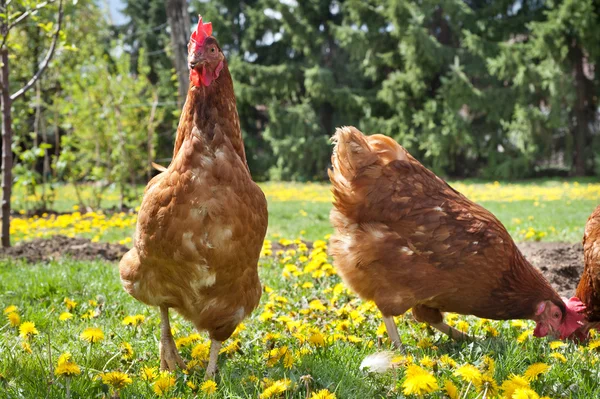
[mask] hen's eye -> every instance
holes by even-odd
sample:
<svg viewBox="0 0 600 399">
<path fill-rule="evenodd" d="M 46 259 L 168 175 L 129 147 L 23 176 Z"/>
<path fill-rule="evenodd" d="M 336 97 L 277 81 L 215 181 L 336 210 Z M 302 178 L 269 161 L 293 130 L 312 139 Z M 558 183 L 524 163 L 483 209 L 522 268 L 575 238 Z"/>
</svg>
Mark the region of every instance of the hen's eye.
<svg viewBox="0 0 600 399">
<path fill-rule="evenodd" d="M 556 319 L 558 319 L 560 316 L 560 314 L 558 313 L 554 313 L 553 317 Z"/>
<path fill-rule="evenodd" d="M 213 53 L 215 52 L 215 48 L 213 47 L 212 46 L 210 50 L 212 54 Z"/>
</svg>

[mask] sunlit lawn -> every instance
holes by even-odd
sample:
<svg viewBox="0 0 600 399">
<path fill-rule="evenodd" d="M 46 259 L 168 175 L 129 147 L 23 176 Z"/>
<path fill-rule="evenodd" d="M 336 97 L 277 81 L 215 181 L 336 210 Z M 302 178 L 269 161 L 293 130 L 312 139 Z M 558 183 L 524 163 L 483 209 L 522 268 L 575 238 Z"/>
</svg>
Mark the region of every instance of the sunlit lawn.
<svg viewBox="0 0 600 399">
<path fill-rule="evenodd" d="M 532 240 L 577 242 L 581 240 L 584 225 L 590 213 L 600 202 L 600 183 L 589 180 L 579 182 L 575 180 L 561 181 L 550 180 L 518 183 L 453 182 L 453 186 L 471 199 L 481 204 L 495 214 L 505 225 L 516 241 Z M 276 239 L 281 237 L 292 238 L 301 237 L 310 241 L 321 238 L 332 231 L 329 222 L 329 212 L 331 208 L 331 197 L 329 185 L 320 183 L 261 183 L 269 203 L 269 226 L 268 237 Z M 15 220 L 13 224 L 13 236 L 15 241 L 58 234 L 82 236 L 102 241 L 129 243 L 134 229 L 136 217 L 135 213 L 116 213 L 106 212 L 103 216 L 95 213 L 55 216 Z M 73 186 L 64 186 L 58 190 L 54 210 L 72 212 L 76 203 Z M 108 207 L 116 205 L 119 195 L 113 190 L 107 190 L 103 203 Z M 15 201 L 16 209 L 26 211 L 25 200 L 17 193 Z M 140 186 L 138 199 L 128 205 L 135 208 L 141 201 L 142 190 Z M 82 188 L 84 195 L 90 195 L 90 188 Z"/>
<path fill-rule="evenodd" d="M 207 353 L 207 336 L 195 334 L 189 323 L 174 315 L 174 332 L 191 370 L 167 375 L 158 374 L 158 316 L 155 310 L 140 304 L 121 290 L 116 264 L 65 260 L 28 266 L 11 260 L 0 261 L 0 310 L 5 310 L 0 321 L 0 391 L 8 398 L 65 398 L 68 383 L 73 398 L 96 398 L 113 396 L 117 387 L 121 398 L 159 397 L 172 398 L 212 397 L 225 398 L 411 398 L 420 393 L 429 398 L 486 398 L 535 399 L 543 396 L 553 398 L 591 398 L 600 396 L 599 379 L 600 339 L 581 346 L 533 339 L 531 322 L 492 322 L 447 315 L 448 322 L 478 337 L 475 343 L 458 344 L 413 321 L 409 315 L 399 319 L 400 332 L 408 353 L 395 355 L 396 371 L 374 376 L 358 370 L 364 356 L 389 347 L 378 310 L 346 291 L 326 255 L 326 241 L 317 241 L 314 252 L 303 247 L 273 252 L 269 241 L 292 242 L 301 237 L 312 241 L 324 238 L 331 230 L 328 220 L 331 198 L 327 184 L 289 184 L 267 183 L 261 185 L 269 200 L 270 224 L 259 271 L 265 290 L 260 306 L 228 342 L 220 360 L 221 373 L 216 380 L 216 392 L 210 396 L 211 386 L 202 381 Z M 546 182 L 514 184 L 457 183 L 453 186 L 497 214 L 517 240 L 580 241 L 585 221 L 600 199 L 600 183 Z M 76 211 L 65 215 L 13 220 L 13 238 L 21 240 L 58 234 L 87 237 L 100 241 L 130 243 L 136 217 L 135 213 L 96 212 L 83 214 L 73 209 L 75 202 L 65 186 L 56 202 L 58 209 Z M 92 327 L 101 329 L 83 336 L 99 338 L 94 344 L 82 339 L 82 333 Z M 141 315 L 138 326 L 131 326 L 133 315 Z M 70 352 L 70 363 L 60 357 Z"/>
<path fill-rule="evenodd" d="M 594 398 L 600 395 L 598 366 L 600 339 L 581 347 L 533 338 L 531 322 L 493 322 L 448 314 L 447 322 L 478 337 L 474 343 L 458 344 L 412 320 L 410 314 L 398 319 L 400 335 L 408 350 L 405 354 L 395 353 L 396 370 L 378 376 L 358 370 L 364 356 L 390 348 L 381 319 L 373 304 L 361 301 L 345 289 L 329 263 L 322 242 L 312 254 L 302 249 L 276 253 L 261 259 L 260 274 L 265 290 L 260 306 L 226 344 L 220 362 L 220 373 L 216 380 L 216 392 L 210 396 L 202 391 L 204 373 L 208 352 L 206 333 L 197 335 L 190 324 L 173 313 L 173 329 L 182 354 L 190 367 L 189 371 L 160 375 L 158 371 L 159 318 L 156 310 L 140 304 L 122 290 L 116 265 L 99 262 L 76 262 L 67 260 L 34 266 L 0 261 L 0 310 L 6 310 L 0 322 L 0 396 L 10 398 L 65 398 L 67 381 L 73 398 L 107 398 L 116 391 L 107 378 L 104 384 L 101 376 L 122 376 L 123 387 L 119 389 L 121 398 L 307 398 L 412 398 L 421 393 L 428 398 L 524 398 Z M 59 355 L 71 354 L 70 369 L 59 365 Z M 86 338 L 96 337 L 98 342 L 90 343 Z"/>
</svg>

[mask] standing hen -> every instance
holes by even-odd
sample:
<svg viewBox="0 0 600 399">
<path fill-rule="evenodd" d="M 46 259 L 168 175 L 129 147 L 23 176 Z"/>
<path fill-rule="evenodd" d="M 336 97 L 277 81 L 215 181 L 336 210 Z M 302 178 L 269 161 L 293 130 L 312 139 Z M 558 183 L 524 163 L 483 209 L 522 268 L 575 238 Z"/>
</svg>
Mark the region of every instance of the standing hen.
<svg viewBox="0 0 600 399">
<path fill-rule="evenodd" d="M 264 194 L 252 180 L 247 164 L 231 77 L 225 58 L 212 32 L 211 23 L 204 24 L 201 18 L 188 46 L 191 84 L 178 126 L 172 162 L 169 167 L 149 182 L 140 208 L 133 248 L 124 256 L 119 265 L 122 283 L 126 291 L 140 301 L 160 308 L 161 325 L 160 356 L 161 369 L 171 370 L 185 366 L 176 348 L 170 328 L 168 310 L 173 308 L 193 323 L 198 330 L 207 330 L 212 341 L 206 375 L 211 378 L 215 373 L 221 343 L 231 336 L 237 326 L 257 305 L 262 292 L 257 272 L 257 263 L 267 227 L 267 204 Z"/>
<path fill-rule="evenodd" d="M 338 270 L 345 282 L 366 300 L 373 300 L 382 313 L 389 337 L 398 348 L 402 345 L 392 316 L 400 315 L 412 308 L 414 317 L 455 338 L 465 338 L 464 334 L 444 323 L 442 312 L 448 311 L 492 319 L 534 319 L 537 323 L 534 335 L 541 336 L 561 330 L 566 311 L 563 301 L 541 274 L 526 261 L 501 223 L 488 211 L 467 199 L 422 165 L 394 140 L 382 135 L 365 136 L 353 127 L 345 127 L 337 130 L 334 137 L 335 147 L 329 176 L 333 186 L 334 206 L 329 217 L 337 232 L 331 240 L 330 250 Z"/>
<path fill-rule="evenodd" d="M 581 317 L 572 319 L 572 323 L 578 323 L 580 326 L 572 337 L 581 340 L 585 340 L 588 336 L 589 330 L 600 326 L 600 204 L 590 216 L 586 224 L 583 238 L 584 260 L 585 266 L 574 297 L 567 302 L 567 306 L 575 311 L 580 312 Z"/>
</svg>

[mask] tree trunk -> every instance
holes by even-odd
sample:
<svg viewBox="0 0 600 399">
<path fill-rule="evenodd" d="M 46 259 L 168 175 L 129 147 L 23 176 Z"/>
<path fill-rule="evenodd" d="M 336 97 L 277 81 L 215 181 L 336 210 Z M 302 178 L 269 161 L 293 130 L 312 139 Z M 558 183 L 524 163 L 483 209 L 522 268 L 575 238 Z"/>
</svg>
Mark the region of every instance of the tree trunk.
<svg viewBox="0 0 600 399">
<path fill-rule="evenodd" d="M 178 105 L 180 109 L 184 104 L 189 86 L 189 74 L 187 62 L 187 54 L 188 56 L 187 46 L 191 32 L 190 18 L 188 10 L 188 5 L 187 0 L 165 0 L 166 13 L 171 32 L 171 38 L 174 60 L 174 64 L 178 79 Z"/>
<path fill-rule="evenodd" d="M 153 95 L 153 101 L 148 123 L 147 136 L 147 179 L 148 183 L 152 178 L 153 168 L 152 164 L 153 160 L 154 145 L 153 144 L 154 137 L 155 125 L 154 121 L 158 104 L 158 93 L 156 90 Z"/>
<path fill-rule="evenodd" d="M 570 56 L 572 63 L 575 82 L 576 98 L 574 106 L 574 113 L 575 125 L 572 129 L 575 147 L 574 166 L 574 176 L 585 176 L 586 172 L 587 144 L 588 140 L 591 136 L 590 127 L 594 120 L 596 108 L 594 98 L 593 84 L 586 76 L 584 70 L 584 65 L 585 55 L 578 44 L 575 41 L 570 48 Z"/>
<path fill-rule="evenodd" d="M 10 223 L 12 184 L 12 166 L 13 162 L 12 147 L 12 120 L 11 109 L 12 101 L 10 97 L 9 78 L 9 66 L 8 49 L 5 47 L 0 49 L 0 60 L 2 64 L 1 71 L 1 79 L 0 83 L 2 88 L 1 98 L 0 100 L 1 104 L 0 108 L 2 113 L 2 161 L 1 165 L 2 173 L 2 204 L 1 209 L 2 219 L 2 223 L 0 235 L 3 248 L 10 247 Z M 6 26 L 2 26 L 4 31 Z"/>
</svg>

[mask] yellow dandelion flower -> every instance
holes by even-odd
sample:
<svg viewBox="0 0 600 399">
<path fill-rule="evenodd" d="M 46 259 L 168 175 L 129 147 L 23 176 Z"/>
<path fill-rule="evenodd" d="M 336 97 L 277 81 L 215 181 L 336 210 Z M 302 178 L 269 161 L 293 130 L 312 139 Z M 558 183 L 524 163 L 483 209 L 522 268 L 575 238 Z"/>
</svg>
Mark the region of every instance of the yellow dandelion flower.
<svg viewBox="0 0 600 399">
<path fill-rule="evenodd" d="M 436 361 L 432 359 L 432 358 L 428 356 L 424 356 L 420 361 L 419 363 L 423 366 L 427 368 L 432 368 L 436 363 Z"/>
<path fill-rule="evenodd" d="M 497 329 L 493 326 L 489 324 L 488 324 L 483 327 L 483 331 L 485 332 L 486 336 L 492 337 L 496 337 L 499 336 L 499 333 Z"/>
<path fill-rule="evenodd" d="M 16 327 L 20 324 L 21 320 L 21 319 L 18 313 L 14 312 L 11 312 L 6 314 L 6 317 L 11 327 Z"/>
<path fill-rule="evenodd" d="M 201 386 L 201 391 L 208 395 L 211 395 L 215 393 L 217 389 L 217 385 L 215 381 L 211 380 L 205 380 Z"/>
<path fill-rule="evenodd" d="M 498 385 L 492 375 L 488 374 L 482 374 L 480 378 L 475 385 L 479 392 L 485 392 L 487 397 L 495 397 L 497 393 L 498 389 Z"/>
<path fill-rule="evenodd" d="M 521 320 L 513 320 L 511 323 L 512 326 L 517 328 L 521 328 L 522 329 L 526 327 L 526 325 L 525 321 Z"/>
<path fill-rule="evenodd" d="M 166 372 L 161 372 L 159 378 L 154 382 L 153 386 L 153 390 L 157 395 L 162 396 L 166 395 L 171 389 L 175 385 L 176 379 L 170 373 Z"/>
<path fill-rule="evenodd" d="M 9 305 L 9 306 L 5 308 L 3 312 L 5 315 L 8 314 L 13 313 L 17 313 L 18 311 L 18 307 L 14 305 Z"/>
<path fill-rule="evenodd" d="M 134 352 L 132 346 L 127 342 L 123 342 L 121 345 L 121 347 L 122 359 L 126 360 L 130 360 L 133 356 Z"/>
<path fill-rule="evenodd" d="M 314 299 L 316 300 L 312 300 L 309 304 L 309 308 L 316 311 L 324 311 L 327 309 L 319 299 Z"/>
<path fill-rule="evenodd" d="M 444 390 L 449 398 L 450 399 L 459 399 L 459 392 L 457 386 L 450 380 L 446 380 L 444 383 Z"/>
<path fill-rule="evenodd" d="M 533 330 L 531 329 L 529 329 L 520 334 L 517 340 L 519 343 L 523 343 L 524 342 L 533 335 Z"/>
<path fill-rule="evenodd" d="M 288 390 L 291 384 L 289 379 L 279 380 L 274 382 L 269 386 L 259 395 L 259 399 L 266 399 L 278 396 Z"/>
<path fill-rule="evenodd" d="M 69 312 L 62 312 L 59 316 L 59 320 L 61 321 L 65 321 L 69 320 L 73 318 L 73 314 Z"/>
<path fill-rule="evenodd" d="M 26 321 L 28 322 L 23 322 L 19 327 L 19 332 L 21 337 L 25 339 L 27 339 L 31 338 L 35 335 L 39 334 L 39 332 L 36 328 L 34 322 L 32 322 Z"/>
<path fill-rule="evenodd" d="M 455 326 L 457 330 L 461 331 L 462 332 L 467 333 L 469 329 L 469 325 L 466 321 L 462 320 L 461 320 L 457 322 Z"/>
<path fill-rule="evenodd" d="M 146 366 L 142 368 L 141 372 L 141 376 L 142 380 L 148 381 L 152 381 L 158 377 L 158 371 L 157 367 L 150 367 Z"/>
<path fill-rule="evenodd" d="M 529 388 L 519 388 L 514 391 L 514 392 L 511 397 L 513 399 L 538 399 L 540 398 L 538 394 L 536 392 Z"/>
<path fill-rule="evenodd" d="M 22 349 L 27 353 L 31 354 L 32 352 L 32 350 L 30 344 L 27 342 L 24 341 L 20 343 Z"/>
<path fill-rule="evenodd" d="M 600 339 L 595 339 L 591 341 L 590 341 L 588 345 L 588 347 L 590 350 L 594 350 L 600 347 Z"/>
<path fill-rule="evenodd" d="M 100 376 L 101 379 L 104 384 L 112 386 L 117 391 L 132 383 L 132 379 L 125 373 L 118 371 L 113 371 L 111 372 L 101 373 Z"/>
<path fill-rule="evenodd" d="M 88 328 L 87 328 L 81 333 L 80 338 L 92 344 L 95 343 L 101 342 L 104 338 L 104 334 L 101 329 L 94 327 L 90 327 Z"/>
<path fill-rule="evenodd" d="M 484 354 L 483 359 L 483 365 L 482 370 L 486 372 L 488 374 L 493 375 L 495 371 L 495 363 L 494 359 Z"/>
<path fill-rule="evenodd" d="M 531 365 L 530 365 L 527 369 L 523 375 L 528 379 L 531 380 L 535 380 L 540 375 L 546 372 L 550 369 L 550 366 L 546 364 L 542 363 L 535 363 Z"/>
<path fill-rule="evenodd" d="M 511 375 L 508 379 L 503 382 L 501 388 L 504 393 L 504 398 L 512 398 L 516 390 L 520 389 L 529 388 L 529 381 L 525 378 L 521 376 L 515 375 Z"/>
<path fill-rule="evenodd" d="M 268 310 L 266 310 L 266 311 L 259 315 L 259 319 L 264 322 L 269 320 L 273 319 L 274 315 L 274 313 Z"/>
<path fill-rule="evenodd" d="M 208 342 L 205 342 L 195 345 L 192 349 L 191 355 L 193 359 L 195 359 L 199 361 L 208 360 L 210 347 Z"/>
<path fill-rule="evenodd" d="M 554 341 L 549 344 L 549 345 L 552 350 L 555 350 L 562 347 L 566 346 L 566 344 L 564 342 L 560 341 Z"/>
<path fill-rule="evenodd" d="M 294 359 L 293 355 L 292 355 L 291 351 L 287 350 L 285 354 L 283 360 L 284 367 L 287 369 L 291 369 L 293 367 Z"/>
<path fill-rule="evenodd" d="M 74 301 L 66 297 L 65 297 L 63 301 L 63 302 L 69 311 L 73 310 L 77 305 L 77 302 Z"/>
<path fill-rule="evenodd" d="M 402 385 L 404 394 L 409 395 L 414 394 L 418 396 L 436 391 L 440 388 L 439 387 L 435 378 L 431 373 L 416 365 L 408 365 L 406 372 L 406 378 Z"/>
<path fill-rule="evenodd" d="M 232 354 L 238 351 L 241 347 L 241 342 L 239 339 L 235 339 L 227 345 L 221 349 L 219 353 Z"/>
<path fill-rule="evenodd" d="M 550 354 L 550 356 L 562 362 L 562 363 L 566 363 L 567 361 L 566 357 L 562 354 L 558 352 L 554 352 Z"/>
<path fill-rule="evenodd" d="M 311 282 L 307 282 L 303 283 L 301 287 L 304 289 L 309 289 L 314 288 L 314 284 Z"/>
<path fill-rule="evenodd" d="M 376 335 L 379 336 L 384 336 L 386 334 L 386 330 L 387 331 L 384 323 L 381 323 L 378 327 L 376 331 Z"/>
<path fill-rule="evenodd" d="M 459 376 L 463 380 L 470 383 L 477 384 L 481 380 L 482 376 L 481 372 L 474 366 L 470 364 L 466 364 L 459 367 L 454 373 L 454 375 Z"/>
<path fill-rule="evenodd" d="M 454 368 L 454 367 L 458 366 L 457 365 L 456 361 L 449 356 L 447 355 L 443 355 L 441 356 L 440 357 L 440 363 L 443 365 Z"/>
<path fill-rule="evenodd" d="M 325 341 L 325 337 L 321 332 L 317 330 L 313 330 L 311 334 L 308 338 L 308 342 L 314 346 L 319 347 L 324 347 L 326 343 Z"/>
<path fill-rule="evenodd" d="M 431 348 L 433 345 L 433 341 L 428 337 L 424 337 L 417 342 L 417 347 L 424 349 Z"/>
<path fill-rule="evenodd" d="M 80 374 L 81 372 L 80 367 L 73 361 L 70 353 L 65 353 L 60 355 L 57 362 L 57 366 L 55 370 L 55 375 L 58 376 L 72 377 Z"/>
<path fill-rule="evenodd" d="M 198 388 L 198 387 L 195 383 L 191 381 L 187 381 L 186 384 L 191 390 L 195 392 Z"/>
<path fill-rule="evenodd" d="M 139 315 L 129 315 L 124 318 L 122 322 L 123 325 L 135 327 L 139 325 L 145 321 L 145 316 L 143 315 L 137 314 Z"/>
<path fill-rule="evenodd" d="M 328 389 L 322 389 L 317 392 L 313 392 L 309 399 L 335 399 L 337 398 L 335 394 L 330 392 Z"/>
</svg>

